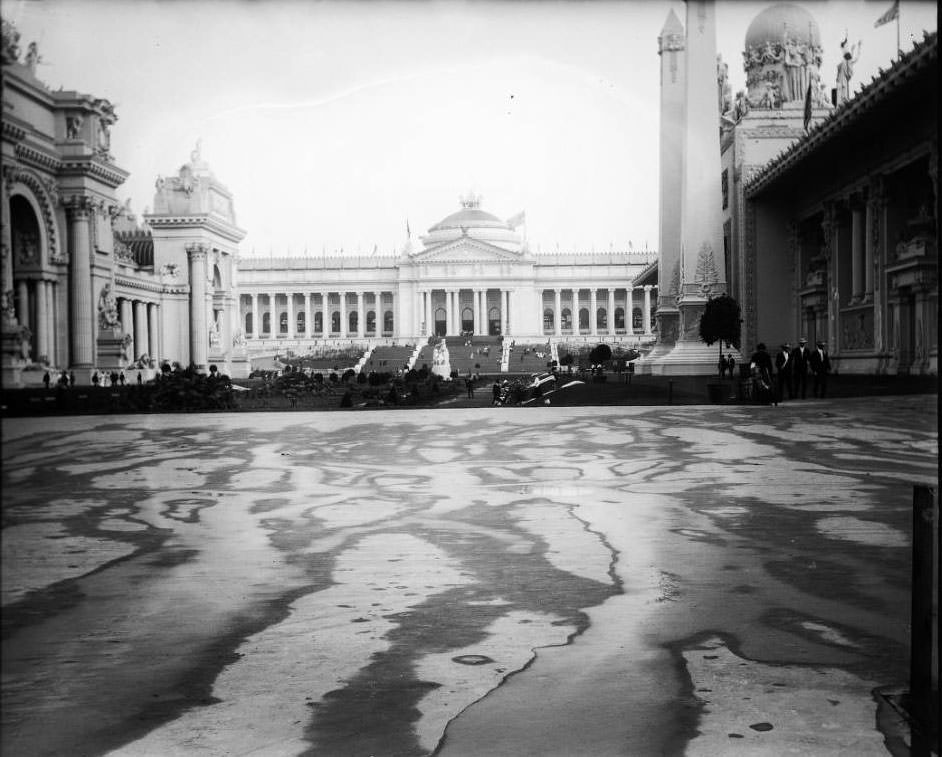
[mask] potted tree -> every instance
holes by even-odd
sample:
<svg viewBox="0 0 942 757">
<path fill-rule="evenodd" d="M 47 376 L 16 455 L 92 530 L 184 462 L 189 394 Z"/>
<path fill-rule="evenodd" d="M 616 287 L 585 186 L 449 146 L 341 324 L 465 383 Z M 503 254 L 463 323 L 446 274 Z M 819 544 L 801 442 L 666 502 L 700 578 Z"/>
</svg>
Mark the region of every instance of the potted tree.
<svg viewBox="0 0 942 757">
<path fill-rule="evenodd" d="M 700 320 L 699 329 L 700 339 L 709 346 L 718 342 L 718 364 L 723 355 L 723 342 L 739 349 L 740 344 L 741 322 L 741 311 L 738 302 L 728 295 L 724 294 L 708 299 Z M 707 385 L 710 401 L 715 404 L 722 403 L 726 389 L 721 382 L 712 382 Z"/>
</svg>

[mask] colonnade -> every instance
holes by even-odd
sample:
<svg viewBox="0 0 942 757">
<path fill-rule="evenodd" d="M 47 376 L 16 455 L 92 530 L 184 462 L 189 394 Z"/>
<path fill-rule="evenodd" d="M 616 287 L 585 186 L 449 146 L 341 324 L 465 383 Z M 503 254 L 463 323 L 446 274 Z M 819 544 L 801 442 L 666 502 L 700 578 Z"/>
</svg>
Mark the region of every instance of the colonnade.
<svg viewBox="0 0 942 757">
<path fill-rule="evenodd" d="M 247 324 L 240 305 L 240 315 L 246 338 L 253 339 L 273 338 L 281 334 L 290 339 L 298 338 L 299 334 L 309 338 L 318 333 L 323 338 L 333 333 L 343 338 L 387 335 L 399 336 L 396 315 L 397 293 L 384 290 L 335 291 L 323 290 L 318 292 L 256 292 L 243 295 L 251 300 L 251 329 Z M 280 314 L 286 315 L 287 325 L 286 332 L 281 330 Z M 262 316 L 266 311 L 269 315 L 268 329 L 263 329 Z M 278 308 L 278 297 L 284 298 L 284 311 Z M 370 307 L 375 315 L 371 324 L 367 317 Z M 303 313 L 303 329 L 299 329 L 298 315 Z M 260 298 L 267 298 L 267 309 L 260 304 Z M 387 313 L 391 315 L 391 328 L 387 328 Z M 336 330 L 334 326 L 334 314 L 339 316 Z M 320 315 L 320 328 L 315 328 L 317 323 L 316 315 Z M 348 302 L 352 295 L 356 297 L 355 302 Z M 355 322 L 350 316 L 356 313 Z M 295 298 L 304 298 L 302 303 Z"/>
<path fill-rule="evenodd" d="M 587 306 L 589 317 L 587 335 L 596 336 L 603 332 L 610 335 L 623 330 L 628 336 L 636 333 L 633 322 L 634 300 L 634 291 L 641 291 L 643 299 L 642 314 L 642 335 L 651 336 L 651 300 L 653 285 L 645 285 L 637 287 L 611 288 L 598 289 L 589 287 L 588 302 L 584 301 L 580 295 L 586 288 L 544 289 L 544 310 L 548 309 L 545 300 L 545 292 L 553 293 L 553 313 L 552 334 L 558 336 L 582 333 L 579 321 L 579 311 L 583 305 Z M 620 291 L 625 292 L 620 301 L 624 310 L 624 327 L 618 327 L 615 321 L 616 307 L 616 294 Z M 606 291 L 606 298 L 601 301 L 606 303 L 606 325 L 600 333 L 598 314 L 600 308 L 599 291 Z M 569 326 L 564 329 L 563 314 L 568 305 L 569 314 Z M 565 291 L 569 293 L 568 299 L 563 296 Z M 548 331 L 544 325 L 544 335 Z"/>
<path fill-rule="evenodd" d="M 456 288 L 420 288 L 416 293 L 414 333 L 421 336 L 433 336 L 442 320 L 438 316 L 444 311 L 444 327 L 446 335 L 456 335 L 469 330 L 477 334 L 510 334 L 513 327 L 511 314 L 516 292 L 508 289 Z M 470 310 L 470 318 L 466 319 L 464 314 Z"/>
<path fill-rule="evenodd" d="M 56 305 L 59 289 L 58 282 L 53 280 L 20 278 L 16 283 L 15 311 L 18 323 L 28 328 L 32 334 L 31 345 L 31 356 L 34 361 L 46 361 L 55 363 L 57 352 Z"/>
<path fill-rule="evenodd" d="M 131 348 L 128 353 L 132 360 L 136 360 L 145 354 L 155 359 L 160 356 L 160 349 L 159 338 L 160 306 L 155 303 L 121 297 L 117 297 L 117 303 L 122 331 L 132 337 Z"/>
</svg>

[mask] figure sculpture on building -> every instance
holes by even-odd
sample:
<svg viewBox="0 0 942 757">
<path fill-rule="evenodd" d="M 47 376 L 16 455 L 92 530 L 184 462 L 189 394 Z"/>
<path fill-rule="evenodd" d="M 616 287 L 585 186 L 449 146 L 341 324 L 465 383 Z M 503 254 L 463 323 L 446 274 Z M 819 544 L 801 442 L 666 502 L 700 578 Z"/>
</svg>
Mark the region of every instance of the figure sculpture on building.
<svg viewBox="0 0 942 757">
<path fill-rule="evenodd" d="M 27 53 L 25 57 L 25 64 L 33 74 L 35 74 L 37 65 L 41 62 L 42 58 L 38 51 L 38 44 L 34 41 L 29 43 Z"/>
<path fill-rule="evenodd" d="M 113 329 L 118 327 L 119 323 L 118 311 L 115 298 L 112 292 L 111 283 L 107 281 L 100 292 L 98 304 L 99 322 L 100 329 Z"/>
<path fill-rule="evenodd" d="M 66 121 L 67 139 L 72 140 L 76 140 L 80 138 L 81 127 L 82 127 L 84 120 L 81 114 L 77 113 L 73 115 L 67 116 Z"/>
<path fill-rule="evenodd" d="M 853 74 L 854 66 L 859 59 L 860 52 L 862 47 L 862 43 L 860 40 L 855 47 L 853 44 L 848 52 L 847 48 L 847 40 L 845 36 L 844 40 L 841 44 L 842 58 L 837 68 L 837 80 L 836 85 L 838 105 L 850 99 L 850 84 Z"/>
</svg>

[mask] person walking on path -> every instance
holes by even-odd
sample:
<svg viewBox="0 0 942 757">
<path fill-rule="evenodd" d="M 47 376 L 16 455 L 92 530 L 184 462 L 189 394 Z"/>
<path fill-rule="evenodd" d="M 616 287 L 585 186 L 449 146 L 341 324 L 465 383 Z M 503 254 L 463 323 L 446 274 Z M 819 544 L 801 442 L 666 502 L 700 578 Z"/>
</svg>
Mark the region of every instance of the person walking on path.
<svg viewBox="0 0 942 757">
<path fill-rule="evenodd" d="M 76 377 L 74 371 L 69 372 L 69 385 L 70 387 L 74 387 L 76 382 Z"/>
<path fill-rule="evenodd" d="M 792 361 L 792 377 L 793 395 L 797 398 L 800 392 L 801 399 L 805 399 L 807 391 L 807 378 L 810 356 L 810 352 L 807 347 L 807 340 L 802 337 L 799 341 L 799 346 L 793 350 L 791 355 Z"/>
<path fill-rule="evenodd" d="M 50 382 L 51 380 L 50 375 L 48 371 L 46 371 L 42 379 L 45 389 L 48 390 L 50 386 Z"/>
<path fill-rule="evenodd" d="M 764 343 L 759 343 L 756 350 L 751 357 L 750 364 L 756 388 L 756 399 L 763 404 L 773 404 L 777 407 L 778 403 L 772 381 L 772 371 L 773 363 Z"/>
<path fill-rule="evenodd" d="M 719 375 L 722 380 L 725 376 L 727 368 L 727 361 L 724 356 L 720 355 L 718 365 Z"/>
<path fill-rule="evenodd" d="M 726 366 L 729 373 L 731 379 L 735 378 L 736 361 L 731 352 L 727 353 L 726 362 Z"/>
<path fill-rule="evenodd" d="M 495 380 L 492 387 L 492 405 L 496 405 L 499 404 L 500 397 L 501 391 L 500 382 L 497 380 Z"/>
<path fill-rule="evenodd" d="M 466 379 L 467 398 L 472 399 L 474 398 L 474 379 L 469 375 Z"/>
<path fill-rule="evenodd" d="M 789 400 L 793 399 L 791 376 L 791 368 L 790 347 L 788 343 L 781 345 L 780 351 L 776 355 L 775 362 L 777 381 L 777 385 L 776 389 L 779 402 L 784 401 L 784 397 L 786 386 L 789 396 Z"/>
<path fill-rule="evenodd" d="M 831 366 L 825 343 L 818 340 L 815 350 L 811 352 L 810 359 L 810 365 L 813 376 L 813 396 L 817 398 L 825 398 L 827 389 L 827 379 Z"/>
</svg>

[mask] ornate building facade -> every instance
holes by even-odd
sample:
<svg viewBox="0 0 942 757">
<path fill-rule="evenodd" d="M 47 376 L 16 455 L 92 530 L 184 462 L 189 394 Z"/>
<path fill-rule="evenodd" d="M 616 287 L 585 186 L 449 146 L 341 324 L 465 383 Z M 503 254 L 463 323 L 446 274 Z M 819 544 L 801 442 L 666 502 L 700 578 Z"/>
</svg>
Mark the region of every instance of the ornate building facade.
<svg viewBox="0 0 942 757">
<path fill-rule="evenodd" d="M 504 335 L 523 341 L 600 339 L 638 343 L 652 341 L 653 285 L 635 283 L 656 258 L 655 252 L 615 252 L 599 254 L 532 254 L 513 225 L 481 209 L 479 197 L 463 197 L 461 209 L 434 225 L 421 240 L 408 242 L 398 255 L 301 257 L 272 259 L 244 257 L 239 261 L 240 324 L 252 354 L 288 348 L 305 349 L 338 339 L 358 340 L 383 339 L 403 343 L 438 335 Z"/>
<path fill-rule="evenodd" d="M 768 341 L 792 339 L 797 335 L 827 343 L 836 369 L 850 373 L 936 374 L 938 370 L 938 98 L 926 94 L 938 92 L 938 37 L 932 32 L 839 107 L 831 115 L 749 179 L 743 188 L 745 225 L 743 260 L 747 270 L 758 271 L 747 303 L 753 318 L 753 333 Z"/>
<path fill-rule="evenodd" d="M 92 373 L 136 365 L 150 371 L 161 360 L 206 367 L 210 361 L 226 366 L 239 356 L 235 297 L 237 244 L 244 234 L 235 224 L 231 195 L 211 174 L 196 150 L 174 178 L 159 179 L 153 212 L 140 221 L 116 200 L 115 191 L 128 177 L 110 152 L 111 130 L 118 118 L 109 100 L 69 90 L 51 91 L 35 74 L 40 55 L 34 43 L 21 61 L 16 29 L 4 21 L 2 59 L 3 106 L 2 125 L 2 310 L 4 386 L 16 386 L 30 375 L 29 368 L 73 371 L 80 382 L 87 383 Z"/>
</svg>

